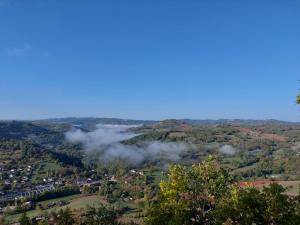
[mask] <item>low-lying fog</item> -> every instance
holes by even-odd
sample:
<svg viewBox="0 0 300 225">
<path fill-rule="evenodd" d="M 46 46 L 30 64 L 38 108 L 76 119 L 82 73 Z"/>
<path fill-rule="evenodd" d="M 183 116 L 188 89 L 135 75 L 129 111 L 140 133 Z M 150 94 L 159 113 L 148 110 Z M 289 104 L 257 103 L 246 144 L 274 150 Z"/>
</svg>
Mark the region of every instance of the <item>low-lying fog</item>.
<svg viewBox="0 0 300 225">
<path fill-rule="evenodd" d="M 130 139 L 138 135 L 128 130 L 129 128 L 136 127 L 139 125 L 134 126 L 120 125 L 107 125 L 99 124 L 95 131 L 89 132 L 84 132 L 79 129 L 73 129 L 67 132 L 65 135 L 67 141 L 74 144 L 81 144 L 86 152 L 97 151 L 100 155 L 100 160 L 109 161 L 115 159 L 122 159 L 126 160 L 132 164 L 137 165 L 147 160 L 154 160 L 164 158 L 162 159 L 174 162 L 180 159 L 180 154 L 187 149 L 187 145 L 179 143 L 165 143 L 157 141 L 144 143 L 143 147 L 138 147 L 134 145 L 126 145 L 121 143 L 122 141 Z"/>
</svg>

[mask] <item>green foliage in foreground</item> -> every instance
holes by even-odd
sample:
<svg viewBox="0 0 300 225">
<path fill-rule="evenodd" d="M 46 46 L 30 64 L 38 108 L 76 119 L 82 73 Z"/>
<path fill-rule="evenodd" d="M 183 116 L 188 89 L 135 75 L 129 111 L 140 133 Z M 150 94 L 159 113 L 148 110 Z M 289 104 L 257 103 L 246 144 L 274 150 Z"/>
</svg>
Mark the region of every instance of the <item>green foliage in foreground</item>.
<svg viewBox="0 0 300 225">
<path fill-rule="evenodd" d="M 232 189 L 229 195 L 222 199 L 222 201 L 217 205 L 215 210 L 212 213 L 214 220 L 213 220 L 215 224 L 222 224 L 226 221 L 226 224 L 277 224 L 279 225 L 300 224 L 299 207 L 299 197 L 295 198 L 290 198 L 282 192 L 286 190 L 281 186 L 275 183 L 270 186 L 271 187 L 264 188 L 262 192 L 254 188 L 239 189 L 236 187 Z"/>
<path fill-rule="evenodd" d="M 243 225 L 256 224 L 293 224 L 300 224 L 300 210 L 299 197 L 290 197 L 284 194 L 285 189 L 281 186 L 275 183 L 261 192 L 253 187 L 241 188 L 231 182 L 228 173 L 219 166 L 214 158 L 210 157 L 206 162 L 190 167 L 178 166 L 174 166 L 170 168 L 168 179 L 160 183 L 160 195 L 158 201 L 152 205 L 148 211 L 146 222 L 149 225 L 177 225 L 210 224 L 239 224 Z"/>
</svg>

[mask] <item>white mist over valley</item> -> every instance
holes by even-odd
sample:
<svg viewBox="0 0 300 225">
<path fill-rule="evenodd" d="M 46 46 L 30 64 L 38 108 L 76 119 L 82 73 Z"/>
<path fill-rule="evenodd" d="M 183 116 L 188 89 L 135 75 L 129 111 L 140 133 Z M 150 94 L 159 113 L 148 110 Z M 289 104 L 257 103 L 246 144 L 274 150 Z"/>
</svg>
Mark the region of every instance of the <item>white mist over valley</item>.
<svg viewBox="0 0 300 225">
<path fill-rule="evenodd" d="M 80 129 L 75 128 L 65 133 L 66 140 L 70 143 L 75 144 L 80 144 L 87 153 L 96 152 L 100 154 L 99 159 L 103 161 L 110 161 L 116 159 L 123 159 L 134 165 L 138 165 L 147 160 L 153 160 L 162 159 L 173 162 L 180 160 L 180 154 L 187 150 L 188 146 L 182 143 L 166 142 L 155 141 L 143 143 L 143 147 L 132 145 L 127 145 L 121 142 L 127 140 L 139 135 L 128 130 L 139 126 L 141 125 L 108 125 L 98 124 L 95 130 L 90 132 L 85 132 Z"/>
</svg>

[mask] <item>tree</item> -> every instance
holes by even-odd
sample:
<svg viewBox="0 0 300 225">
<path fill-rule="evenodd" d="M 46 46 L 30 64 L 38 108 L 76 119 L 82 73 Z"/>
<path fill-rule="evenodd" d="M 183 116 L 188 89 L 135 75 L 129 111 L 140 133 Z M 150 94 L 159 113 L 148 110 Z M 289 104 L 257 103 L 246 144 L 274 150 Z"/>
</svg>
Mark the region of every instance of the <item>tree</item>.
<svg viewBox="0 0 300 225">
<path fill-rule="evenodd" d="M 255 224 L 259 225 L 268 224 L 264 217 L 264 213 L 267 206 L 265 200 L 261 194 L 260 191 L 252 187 L 242 189 L 237 186 L 233 188 L 228 196 L 223 197 L 222 201 L 218 204 L 211 217 L 214 223 L 220 225 L 225 223 L 246 225 L 251 224 Z"/>
<path fill-rule="evenodd" d="M 100 193 L 100 195 L 106 196 L 111 192 L 110 188 L 111 190 L 109 182 L 106 180 L 104 180 L 101 185 L 99 193 Z"/>
<path fill-rule="evenodd" d="M 82 194 L 87 195 L 92 193 L 92 191 L 90 187 L 86 185 L 84 185 L 82 189 Z"/>
<path fill-rule="evenodd" d="M 32 224 L 30 218 L 25 214 L 27 213 L 23 213 L 19 221 L 20 223 L 20 225 L 31 225 Z"/>
<path fill-rule="evenodd" d="M 297 204 L 299 208 L 299 205 L 297 201 L 297 198 L 292 198 L 285 194 L 284 195 L 285 190 L 282 186 L 276 183 L 272 183 L 269 187 L 265 187 L 263 190 L 263 195 L 266 201 L 267 205 L 266 213 L 266 218 L 269 223 L 276 224 L 288 225 L 289 224 L 300 224 L 300 220 L 299 211 L 297 211 Z"/>
<path fill-rule="evenodd" d="M 75 222 L 74 217 L 73 219 L 72 214 L 69 208 L 64 209 L 66 210 L 61 209 L 58 213 L 54 213 L 53 216 L 54 220 L 56 225 L 73 225 Z"/>
<path fill-rule="evenodd" d="M 221 197 L 227 194 L 229 190 L 230 178 L 227 172 L 219 166 L 215 158 L 209 156 L 208 160 L 200 164 L 189 167 L 178 165 L 172 166 L 169 171 L 168 179 L 160 183 L 160 194 L 158 203 L 150 207 L 146 221 L 147 224 L 152 225 L 162 225 L 203 224 L 209 224 L 209 220 L 210 212 L 214 209 L 216 204 Z"/>
<path fill-rule="evenodd" d="M 265 225 L 271 224 L 284 225 L 296 225 L 300 224 L 299 209 L 299 204 L 296 197 L 295 199 L 284 194 L 285 189 L 279 184 L 273 183 L 269 187 L 265 187 L 262 191 L 260 191 L 253 187 L 242 188 L 236 187 L 233 188 L 228 196 L 224 196 L 223 200 L 217 206 L 212 215 L 214 223 L 219 225 L 230 222 L 230 224 L 237 224 L 246 225 L 250 224 Z"/>
</svg>

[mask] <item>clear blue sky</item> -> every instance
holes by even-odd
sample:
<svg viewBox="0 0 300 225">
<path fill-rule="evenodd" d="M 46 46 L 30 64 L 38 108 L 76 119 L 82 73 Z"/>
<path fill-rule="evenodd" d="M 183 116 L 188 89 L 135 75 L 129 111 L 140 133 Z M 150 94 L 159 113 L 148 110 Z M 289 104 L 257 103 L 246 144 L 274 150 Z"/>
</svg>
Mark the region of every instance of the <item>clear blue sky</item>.
<svg viewBox="0 0 300 225">
<path fill-rule="evenodd" d="M 27 119 L 72 116 L 90 116 L 147 119 L 186 118 L 210 119 L 227 118 L 278 119 L 294 121 L 300 121 L 300 111 L 294 100 L 300 86 L 300 8 L 300 0 L 254 0 L 250 1 L 178 0 L 71 0 L 0 0 L 0 119 Z"/>
</svg>

